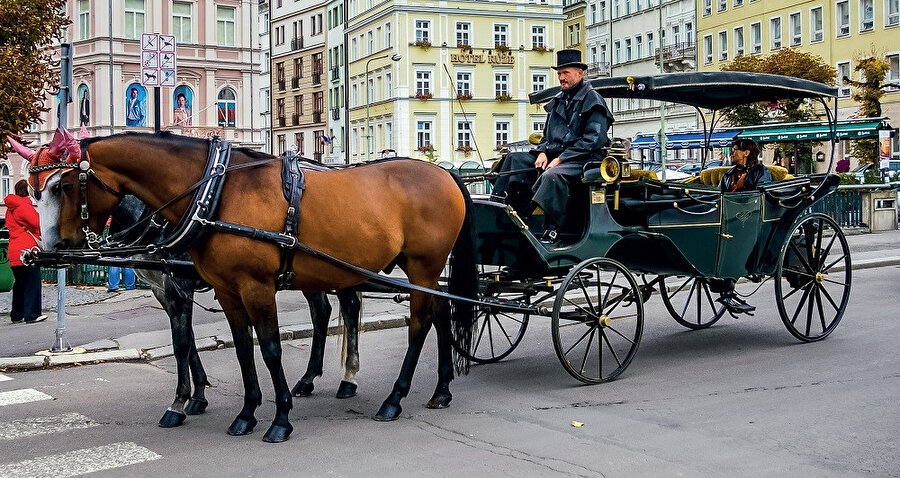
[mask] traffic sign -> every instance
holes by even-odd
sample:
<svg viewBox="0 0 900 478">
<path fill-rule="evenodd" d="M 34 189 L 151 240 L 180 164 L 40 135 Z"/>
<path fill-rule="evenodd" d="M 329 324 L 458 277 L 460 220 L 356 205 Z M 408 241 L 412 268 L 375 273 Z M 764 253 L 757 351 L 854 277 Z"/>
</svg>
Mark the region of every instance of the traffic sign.
<svg viewBox="0 0 900 478">
<path fill-rule="evenodd" d="M 176 83 L 177 72 L 176 61 L 176 41 L 175 36 L 155 33 L 143 33 L 141 40 L 141 84 L 148 86 L 157 86 L 174 87 Z"/>
</svg>

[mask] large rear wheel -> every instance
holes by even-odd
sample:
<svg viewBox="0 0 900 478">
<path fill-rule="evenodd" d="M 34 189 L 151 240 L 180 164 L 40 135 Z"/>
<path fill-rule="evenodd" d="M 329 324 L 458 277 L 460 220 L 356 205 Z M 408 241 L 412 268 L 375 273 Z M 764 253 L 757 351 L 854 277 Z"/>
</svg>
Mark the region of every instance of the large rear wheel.
<svg viewBox="0 0 900 478">
<path fill-rule="evenodd" d="M 633 275 L 621 264 L 608 258 L 594 258 L 583 261 L 573 268 L 565 278 L 557 292 L 552 315 L 552 336 L 555 349 L 561 364 L 575 378 L 586 383 L 600 383 L 613 380 L 627 368 L 636 353 L 642 334 L 644 312 L 640 289 Z"/>
<path fill-rule="evenodd" d="M 781 250 L 775 281 L 776 304 L 782 320 L 790 333 L 801 341 L 810 342 L 824 339 L 836 328 L 846 309 L 850 295 L 852 273 L 849 246 L 843 233 L 835 221 L 825 214 L 815 213 L 806 217 L 793 228 Z"/>
<path fill-rule="evenodd" d="M 725 307 L 714 300 L 708 281 L 702 277 L 681 277 L 669 276 L 660 279 L 660 291 L 664 305 L 676 322 L 689 329 L 701 329 L 709 327 L 718 321 L 725 314 Z"/>
</svg>

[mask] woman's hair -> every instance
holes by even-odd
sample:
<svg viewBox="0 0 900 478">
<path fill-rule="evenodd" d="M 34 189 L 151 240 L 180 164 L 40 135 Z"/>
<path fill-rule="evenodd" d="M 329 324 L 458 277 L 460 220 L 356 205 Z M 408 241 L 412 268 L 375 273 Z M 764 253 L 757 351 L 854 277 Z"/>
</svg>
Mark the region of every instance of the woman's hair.
<svg viewBox="0 0 900 478">
<path fill-rule="evenodd" d="M 16 195 L 23 197 L 28 197 L 28 185 L 27 181 L 23 179 L 18 181 L 15 185 L 14 189 Z"/>
<path fill-rule="evenodd" d="M 749 167 L 754 164 L 758 163 L 760 151 L 759 147 L 753 140 L 747 139 L 735 139 L 732 145 L 733 148 L 739 149 L 745 151 L 749 151 L 746 166 Z"/>
<path fill-rule="evenodd" d="M 184 93 L 180 93 L 176 96 L 176 100 L 181 98 L 185 98 L 186 101 L 186 95 Z"/>
</svg>

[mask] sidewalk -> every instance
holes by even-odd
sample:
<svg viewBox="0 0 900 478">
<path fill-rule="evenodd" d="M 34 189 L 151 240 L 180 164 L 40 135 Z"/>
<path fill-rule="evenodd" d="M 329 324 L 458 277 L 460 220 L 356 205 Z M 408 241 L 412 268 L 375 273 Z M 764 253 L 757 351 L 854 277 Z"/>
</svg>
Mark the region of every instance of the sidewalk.
<svg viewBox="0 0 900 478">
<path fill-rule="evenodd" d="M 0 370 L 17 370 L 117 360 L 152 360 L 172 355 L 171 336 L 167 316 L 149 290 L 107 292 L 104 287 L 66 287 L 66 323 L 69 342 L 79 353 L 60 355 L 34 355 L 49 348 L 55 343 L 57 291 L 56 284 L 43 284 L 43 308 L 49 315 L 48 320 L 37 324 L 12 324 L 9 319 L 10 293 L 0 294 Z M 847 237 L 851 251 L 854 270 L 900 265 L 900 230 L 858 235 L 849 230 Z M 307 303 L 301 293 L 294 291 L 282 291 L 277 296 L 281 337 L 286 340 L 310 337 L 312 330 Z M 200 351 L 233 346 L 230 330 L 223 314 L 195 306 L 193 322 L 197 346 Z M 361 331 L 405 326 L 408 303 L 397 304 L 386 295 L 378 295 L 383 298 L 363 298 Z M 219 308 L 211 291 L 194 297 L 201 306 Z M 330 334 L 337 332 L 337 300 L 331 297 L 333 307 Z"/>
</svg>

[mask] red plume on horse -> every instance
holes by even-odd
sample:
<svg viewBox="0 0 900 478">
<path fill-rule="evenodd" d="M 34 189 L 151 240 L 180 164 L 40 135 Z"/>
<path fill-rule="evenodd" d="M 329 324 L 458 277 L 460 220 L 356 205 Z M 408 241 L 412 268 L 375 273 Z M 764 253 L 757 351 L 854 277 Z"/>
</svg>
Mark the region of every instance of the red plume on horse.
<svg viewBox="0 0 900 478">
<path fill-rule="evenodd" d="M 453 295 L 476 298 L 477 286 L 470 197 L 459 179 L 439 167 L 423 161 L 397 159 L 332 171 L 306 171 L 297 242 L 305 247 L 293 255 L 290 288 L 308 291 L 328 291 L 356 286 L 368 280 L 359 270 L 382 271 L 400 267 L 414 286 L 436 290 L 449 256 L 450 264 L 449 290 Z M 281 164 L 272 157 L 241 148 L 232 149 L 229 166 L 209 167 L 228 145 L 164 133 L 154 135 L 129 133 L 82 141 L 80 160 L 76 166 L 69 158 L 74 154 L 64 140 L 47 164 L 56 164 L 63 173 L 52 173 L 40 184 L 49 194 L 45 202 L 55 214 L 42 231 L 45 243 L 58 249 L 83 245 L 102 230 L 108 216 L 124 194 L 134 194 L 172 224 L 180 224 L 184 215 L 193 208 L 189 190 L 202 190 L 214 175 L 225 178 L 212 209 L 200 225 L 225 224 L 245 230 L 278 232 L 284 228 L 289 206 L 282 192 Z M 199 275 L 213 287 L 231 326 L 245 387 L 245 405 L 228 430 L 231 435 L 249 434 L 257 423 L 254 414 L 262 399 L 253 360 L 251 327 L 255 332 L 275 389 L 276 417 L 263 439 L 276 442 L 287 440 L 293 428 L 287 417 L 293 403 L 282 367 L 275 295 L 284 246 L 217 229 L 205 229 L 188 248 Z M 438 382 L 428 408 L 447 408 L 452 398 L 448 385 L 454 376 L 453 339 L 465 349 L 470 342 L 475 313 L 470 305 L 456 301 L 447 302 L 414 287 L 410 292 L 409 347 L 394 388 L 377 413 L 376 420 L 394 420 L 401 412 L 400 400 L 408 394 L 415 366 L 432 323 L 438 333 Z M 325 259 L 319 253 L 361 269 L 354 270 Z"/>
</svg>

